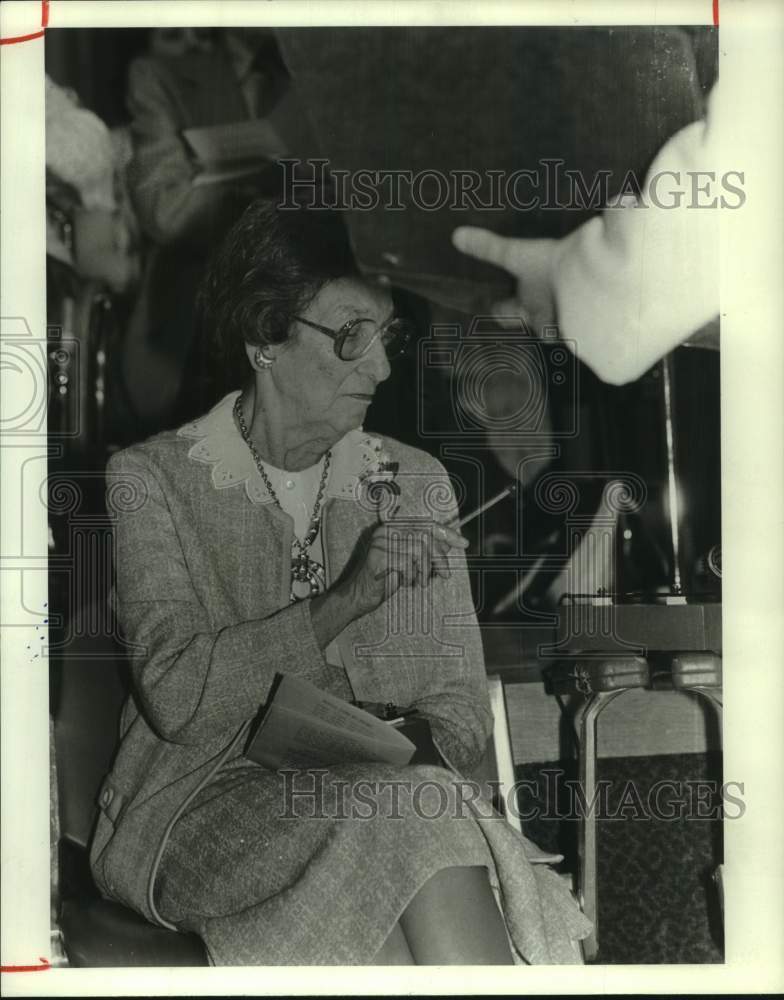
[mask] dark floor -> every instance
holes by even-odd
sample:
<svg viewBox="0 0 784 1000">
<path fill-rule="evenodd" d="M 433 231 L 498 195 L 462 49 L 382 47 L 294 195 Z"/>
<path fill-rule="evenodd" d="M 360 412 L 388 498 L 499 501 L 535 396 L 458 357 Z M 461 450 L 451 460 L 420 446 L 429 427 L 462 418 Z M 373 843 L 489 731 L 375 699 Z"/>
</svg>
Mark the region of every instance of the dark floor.
<svg viewBox="0 0 784 1000">
<path fill-rule="evenodd" d="M 718 808 L 711 796 L 711 783 L 721 784 L 721 754 L 686 754 L 645 757 L 600 759 L 598 781 L 607 783 L 605 806 L 600 808 L 598 836 L 599 904 L 598 964 L 719 963 L 724 959 L 718 896 L 710 875 L 721 860 L 721 823 L 714 818 Z M 517 768 L 517 778 L 531 783 L 519 792 L 525 834 L 544 848 L 565 854 L 564 870 L 576 871 L 577 820 L 569 817 L 573 795 L 567 782 L 577 779 L 574 761 L 525 764 Z M 539 815 L 526 819 L 539 806 Z M 661 818 L 673 814 L 678 818 Z"/>
</svg>

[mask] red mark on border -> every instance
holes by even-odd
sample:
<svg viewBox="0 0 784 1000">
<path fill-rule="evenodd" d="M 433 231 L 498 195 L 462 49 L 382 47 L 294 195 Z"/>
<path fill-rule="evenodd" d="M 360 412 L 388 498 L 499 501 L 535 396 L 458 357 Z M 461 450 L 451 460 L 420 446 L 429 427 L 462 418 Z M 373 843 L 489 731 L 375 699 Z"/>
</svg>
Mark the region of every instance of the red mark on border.
<svg viewBox="0 0 784 1000">
<path fill-rule="evenodd" d="M 45 971 L 51 968 L 50 962 L 45 958 L 39 957 L 39 965 L 4 965 L 0 966 L 0 972 L 10 973 L 15 972 L 36 972 Z"/>
<path fill-rule="evenodd" d="M 41 30 L 25 35 L 6 38 L 0 38 L 0 45 L 21 43 L 43 37 L 48 24 L 49 16 L 49 0 L 42 0 L 41 5 Z"/>
<path fill-rule="evenodd" d="M 719 27 L 719 0 L 713 0 L 712 5 L 713 26 Z"/>
</svg>

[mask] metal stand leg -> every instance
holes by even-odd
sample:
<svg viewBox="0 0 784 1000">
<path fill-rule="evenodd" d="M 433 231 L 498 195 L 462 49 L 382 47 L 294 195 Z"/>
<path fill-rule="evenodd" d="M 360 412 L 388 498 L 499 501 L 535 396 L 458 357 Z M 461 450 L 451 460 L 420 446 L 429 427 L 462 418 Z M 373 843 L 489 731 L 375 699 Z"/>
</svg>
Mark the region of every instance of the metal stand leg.
<svg viewBox="0 0 784 1000">
<path fill-rule="evenodd" d="M 720 740 L 723 746 L 723 695 L 721 683 L 721 660 L 717 657 L 712 657 L 715 664 L 713 677 L 703 678 L 703 683 L 696 684 L 690 683 L 688 678 L 677 678 L 677 689 L 696 695 L 710 705 L 716 716 Z M 722 925 L 724 924 L 723 869 L 721 862 L 712 873 L 712 878 L 717 891 L 719 901 Z"/>
<path fill-rule="evenodd" d="M 695 687 L 690 688 L 684 687 L 680 690 L 689 691 L 703 698 L 711 707 L 715 713 L 719 729 L 719 734 L 723 742 L 723 701 L 721 688 Z"/>
<path fill-rule="evenodd" d="M 585 960 L 594 960 L 598 951 L 598 930 L 597 835 L 598 823 L 596 794 L 597 790 L 597 719 L 606 706 L 628 688 L 614 691 L 595 693 L 589 696 L 574 718 L 579 747 L 579 780 L 586 808 L 581 811 L 578 844 L 579 875 L 578 879 L 579 897 L 583 912 L 593 924 L 595 930 L 582 942 Z"/>
<path fill-rule="evenodd" d="M 722 659 L 720 655 L 710 652 L 696 652 L 692 653 L 680 653 L 673 657 L 671 667 L 673 688 L 692 693 L 706 700 L 715 712 L 721 737 L 723 726 L 722 673 Z"/>
</svg>

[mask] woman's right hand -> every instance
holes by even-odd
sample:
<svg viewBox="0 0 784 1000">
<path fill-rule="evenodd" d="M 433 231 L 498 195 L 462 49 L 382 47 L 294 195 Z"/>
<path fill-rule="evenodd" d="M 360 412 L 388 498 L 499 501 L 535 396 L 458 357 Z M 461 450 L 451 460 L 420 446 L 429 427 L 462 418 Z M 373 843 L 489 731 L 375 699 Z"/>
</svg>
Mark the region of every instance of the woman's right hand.
<svg viewBox="0 0 784 1000">
<path fill-rule="evenodd" d="M 448 562 L 449 551 L 454 548 L 465 550 L 469 543 L 456 528 L 436 523 L 419 526 L 390 520 L 376 526 L 363 542 L 355 567 L 345 582 L 358 617 L 374 610 L 401 587 L 429 586 L 433 574 L 446 579 L 451 575 Z"/>
</svg>

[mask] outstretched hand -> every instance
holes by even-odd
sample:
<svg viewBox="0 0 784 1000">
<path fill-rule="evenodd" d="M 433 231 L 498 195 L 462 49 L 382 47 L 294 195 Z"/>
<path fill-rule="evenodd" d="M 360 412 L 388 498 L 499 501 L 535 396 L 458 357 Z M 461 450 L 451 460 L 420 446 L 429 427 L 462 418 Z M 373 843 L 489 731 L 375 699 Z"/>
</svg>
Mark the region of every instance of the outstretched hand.
<svg viewBox="0 0 784 1000">
<path fill-rule="evenodd" d="M 541 334 L 542 327 L 556 323 L 556 312 L 552 273 L 554 252 L 560 241 L 552 239 L 527 239 L 501 236 L 482 228 L 470 226 L 462 226 L 453 231 L 452 240 L 455 247 L 462 252 L 503 269 L 513 276 L 518 284 L 516 298 L 501 301 L 494 305 L 493 310 L 498 317 L 522 317 L 534 333 Z"/>
</svg>

